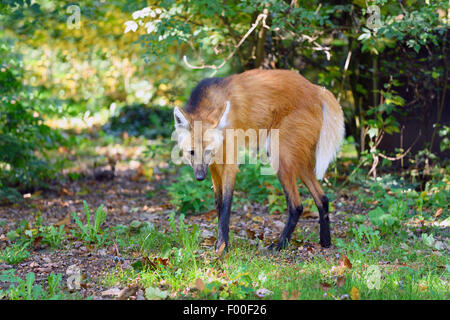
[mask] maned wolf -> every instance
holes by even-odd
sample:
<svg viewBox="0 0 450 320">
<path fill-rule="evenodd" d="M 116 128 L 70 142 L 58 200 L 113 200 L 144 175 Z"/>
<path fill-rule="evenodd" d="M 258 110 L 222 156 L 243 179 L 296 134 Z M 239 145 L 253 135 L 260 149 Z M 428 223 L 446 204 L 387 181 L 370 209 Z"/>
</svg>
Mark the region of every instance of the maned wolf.
<svg viewBox="0 0 450 320">
<path fill-rule="evenodd" d="M 332 93 L 324 88 L 313 84 L 296 72 L 285 70 L 251 70 L 243 73 L 221 78 L 208 78 L 201 81 L 192 92 L 188 102 L 182 110 L 176 106 L 174 110 L 175 126 L 178 132 L 178 145 L 193 168 L 196 180 L 202 180 L 206 177 L 209 166 L 212 178 L 219 221 L 216 250 L 224 244 L 228 246 L 229 221 L 235 178 L 238 168 L 236 146 L 232 147 L 233 157 L 231 162 L 227 156 L 230 150 L 227 146 L 230 141 L 235 144 L 236 136 L 228 136 L 229 129 L 244 131 L 276 130 L 278 141 L 274 141 L 269 134 L 266 140 L 266 150 L 270 157 L 274 158 L 272 145 L 277 144 L 278 162 L 274 168 L 284 190 L 289 214 L 287 222 L 277 244 L 272 244 L 270 248 L 280 249 L 286 246 L 291 237 L 303 209 L 297 187 L 297 178 L 301 179 L 312 195 L 319 211 L 320 243 L 322 247 L 329 247 L 331 243 L 328 212 L 329 208 L 328 199 L 325 195 L 317 179 L 322 179 L 330 163 L 334 158 L 344 137 L 344 118 L 342 109 Z"/>
</svg>

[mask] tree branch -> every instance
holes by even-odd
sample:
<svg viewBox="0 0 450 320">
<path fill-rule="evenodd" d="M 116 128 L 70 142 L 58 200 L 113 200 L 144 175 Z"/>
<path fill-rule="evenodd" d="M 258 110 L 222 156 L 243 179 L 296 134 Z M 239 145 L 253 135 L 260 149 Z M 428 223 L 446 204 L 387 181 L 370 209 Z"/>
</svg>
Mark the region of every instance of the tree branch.
<svg viewBox="0 0 450 320">
<path fill-rule="evenodd" d="M 186 56 L 183 56 L 183 60 L 186 65 L 187 66 L 192 69 L 212 69 L 215 71 L 210 76 L 214 76 L 217 72 L 220 69 L 233 57 L 239 48 L 253 31 L 254 31 L 261 21 L 263 28 L 270 29 L 270 27 L 266 24 L 266 20 L 268 16 L 268 10 L 264 9 L 263 13 L 258 15 L 257 19 L 255 21 L 247 32 L 242 38 L 235 46 L 233 50 L 223 61 L 220 65 L 207 65 L 195 66 L 189 63 Z"/>
</svg>

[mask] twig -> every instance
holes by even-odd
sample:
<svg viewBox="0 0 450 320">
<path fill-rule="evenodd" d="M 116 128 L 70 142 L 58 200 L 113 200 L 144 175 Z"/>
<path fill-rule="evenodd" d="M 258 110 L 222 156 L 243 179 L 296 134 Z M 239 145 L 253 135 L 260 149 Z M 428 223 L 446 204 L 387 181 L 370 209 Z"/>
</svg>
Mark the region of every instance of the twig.
<svg viewBox="0 0 450 320">
<path fill-rule="evenodd" d="M 417 136 L 415 140 L 412 144 L 405 152 L 398 156 L 394 158 L 395 157 L 390 157 L 385 155 L 381 153 L 377 154 L 380 156 L 385 159 L 392 160 L 390 161 L 395 161 L 403 159 L 410 151 L 418 141 L 421 135 L 421 131 L 419 131 L 419 135 Z"/>
<path fill-rule="evenodd" d="M 214 76 L 217 72 L 220 69 L 232 58 L 240 47 L 248 37 L 256 28 L 261 21 L 263 28 L 270 29 L 270 27 L 266 24 L 266 20 L 268 16 L 268 10 L 264 9 L 263 13 L 259 14 L 252 26 L 242 38 L 235 46 L 233 50 L 223 61 L 220 65 L 207 65 L 195 66 L 189 63 L 186 56 L 183 56 L 183 60 L 186 65 L 187 66 L 192 69 L 212 69 L 215 71 L 210 76 Z"/>
<path fill-rule="evenodd" d="M 316 16 L 317 15 L 322 6 L 322 3 L 320 3 L 316 9 L 315 12 Z"/>
<path fill-rule="evenodd" d="M 338 94 L 337 101 L 340 103 L 341 96 L 345 81 L 346 76 L 346 72 L 347 72 L 350 60 L 351 58 L 352 53 L 351 49 L 348 53 L 344 67 L 343 75 L 342 79 L 341 86 L 340 90 Z"/>
<path fill-rule="evenodd" d="M 367 175 L 368 176 L 370 176 L 373 172 L 373 176 L 375 180 L 377 175 L 376 173 L 376 169 L 378 165 L 379 161 L 379 157 L 392 161 L 397 161 L 403 159 L 410 151 L 418 141 L 421 135 L 421 131 L 419 131 L 419 133 L 415 140 L 411 145 L 405 152 L 398 156 L 394 157 L 390 157 L 385 155 L 381 153 L 376 153 L 376 150 L 380 143 L 384 135 L 384 131 L 380 131 L 378 135 L 375 140 L 376 140 L 375 144 L 371 147 L 371 152 L 373 155 L 374 160 L 371 168 Z"/>
</svg>

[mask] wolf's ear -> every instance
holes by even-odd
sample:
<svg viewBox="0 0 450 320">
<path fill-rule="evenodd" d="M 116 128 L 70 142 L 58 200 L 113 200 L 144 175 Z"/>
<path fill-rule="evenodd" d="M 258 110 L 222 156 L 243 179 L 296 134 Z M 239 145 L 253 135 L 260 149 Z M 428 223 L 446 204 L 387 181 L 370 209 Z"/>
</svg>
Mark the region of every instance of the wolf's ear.
<svg viewBox="0 0 450 320">
<path fill-rule="evenodd" d="M 184 114 L 182 110 L 177 107 L 174 108 L 174 113 L 175 127 L 178 128 L 189 129 L 189 122 Z"/>
<path fill-rule="evenodd" d="M 230 101 L 226 101 L 226 107 L 225 107 L 220 119 L 216 127 L 218 129 L 222 129 L 227 126 L 228 122 L 228 116 L 230 109 Z"/>
</svg>

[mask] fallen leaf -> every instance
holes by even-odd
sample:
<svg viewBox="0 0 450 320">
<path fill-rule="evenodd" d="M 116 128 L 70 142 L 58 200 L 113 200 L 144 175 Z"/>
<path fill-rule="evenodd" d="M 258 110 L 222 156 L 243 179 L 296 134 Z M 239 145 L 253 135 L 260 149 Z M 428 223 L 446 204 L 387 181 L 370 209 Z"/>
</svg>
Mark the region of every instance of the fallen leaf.
<svg viewBox="0 0 450 320">
<path fill-rule="evenodd" d="M 142 176 L 143 177 L 149 182 L 152 180 L 153 174 L 153 168 L 147 168 L 143 165 L 141 163 L 137 169 L 135 176 L 134 176 L 130 179 L 135 182 L 139 180 Z"/>
<path fill-rule="evenodd" d="M 331 287 L 331 286 L 330 284 L 325 282 L 321 282 L 320 284 L 322 288 L 324 291 L 328 291 Z"/>
<path fill-rule="evenodd" d="M 132 296 L 138 291 L 139 287 L 139 286 L 135 284 L 132 284 L 122 289 L 119 293 L 117 297 L 120 300 L 125 300 Z"/>
<path fill-rule="evenodd" d="M 63 219 L 58 221 L 58 222 L 55 223 L 55 226 L 59 226 L 63 225 L 67 226 L 71 224 L 71 216 L 70 211 Z"/>
<path fill-rule="evenodd" d="M 220 246 L 218 250 L 217 249 L 217 254 L 219 258 L 221 257 L 226 245 L 224 241 Z"/>
<path fill-rule="evenodd" d="M 216 240 L 217 240 L 215 236 L 210 236 L 212 237 L 205 238 L 202 242 L 201 244 L 204 246 L 208 246 L 209 247 L 213 246 Z"/>
<path fill-rule="evenodd" d="M 33 243 L 33 247 L 36 248 L 40 246 L 41 244 L 42 239 L 43 241 L 43 237 L 41 236 L 36 236 L 38 237 L 34 238 Z"/>
<path fill-rule="evenodd" d="M 338 265 L 341 269 L 342 271 L 347 268 L 347 269 L 351 269 L 352 267 L 352 265 L 350 261 L 346 255 L 343 255 L 339 260 Z M 339 273 L 342 274 L 342 272 Z"/>
<path fill-rule="evenodd" d="M 198 290 L 202 292 L 203 292 L 204 288 L 205 290 L 205 285 L 202 279 L 198 278 L 195 282 L 195 285 Z"/>
<path fill-rule="evenodd" d="M 168 259 L 164 259 L 160 257 L 156 258 L 154 261 L 154 263 L 158 263 L 163 266 L 165 267 L 168 266 L 169 259 L 167 258 Z"/>
<path fill-rule="evenodd" d="M 282 299 L 285 300 L 298 300 L 300 295 L 299 291 L 295 290 L 291 292 L 291 294 L 287 291 L 283 291 L 282 294 Z"/>
<path fill-rule="evenodd" d="M 419 283 L 419 284 L 418 286 L 421 291 L 425 291 L 428 290 L 428 286 L 427 285 L 423 283 Z"/>
<path fill-rule="evenodd" d="M 344 276 L 338 276 L 337 279 L 336 283 L 338 287 L 343 287 L 345 283 L 346 279 L 346 277 Z"/>
<path fill-rule="evenodd" d="M 34 192 L 31 197 L 34 199 L 35 198 L 39 197 L 42 193 L 44 191 L 40 190 L 37 190 L 39 191 Z"/>
<path fill-rule="evenodd" d="M 146 267 L 152 270 L 155 270 L 162 266 L 163 267 L 167 267 L 169 262 L 169 259 L 164 259 L 160 257 L 157 257 L 152 260 L 151 261 L 149 257 L 142 257 L 141 259 L 132 264 L 133 268 L 138 270 L 144 268 L 142 267 Z"/>
<path fill-rule="evenodd" d="M 255 231 L 252 230 L 248 228 L 246 230 L 247 236 L 251 239 L 255 239 L 256 236 L 255 233 L 256 235 Z"/>
<path fill-rule="evenodd" d="M 438 208 L 434 216 L 434 218 L 436 218 L 440 216 L 443 212 L 443 208 Z"/>
<path fill-rule="evenodd" d="M 359 289 L 355 288 L 357 287 L 352 287 L 352 289 L 350 291 L 350 298 L 353 300 L 359 300 Z"/>
<path fill-rule="evenodd" d="M 338 264 L 337 266 L 333 266 L 330 271 L 341 276 L 344 272 L 345 269 L 350 269 L 353 267 L 352 264 L 346 255 L 344 255 L 339 259 Z"/>
<path fill-rule="evenodd" d="M 306 219 L 310 218 L 313 219 L 319 218 L 319 214 L 318 212 L 308 211 L 303 211 L 303 214 L 302 212 L 301 218 Z"/>
<path fill-rule="evenodd" d="M 72 196 L 75 194 L 69 190 L 68 189 L 63 187 L 63 188 L 60 189 L 59 194 L 60 196 L 69 195 L 67 196 Z"/>
<path fill-rule="evenodd" d="M 263 218 L 260 216 L 254 216 L 253 215 L 252 220 L 259 223 L 263 222 Z"/>
<path fill-rule="evenodd" d="M 142 227 L 144 223 L 138 220 L 134 220 L 129 224 L 131 225 L 129 225 L 131 229 L 136 230 L 137 230 L 141 227 Z"/>
<path fill-rule="evenodd" d="M 209 221 L 213 220 L 217 215 L 217 213 L 216 209 L 212 209 L 212 210 L 205 212 L 204 215 L 205 219 Z"/>
</svg>

